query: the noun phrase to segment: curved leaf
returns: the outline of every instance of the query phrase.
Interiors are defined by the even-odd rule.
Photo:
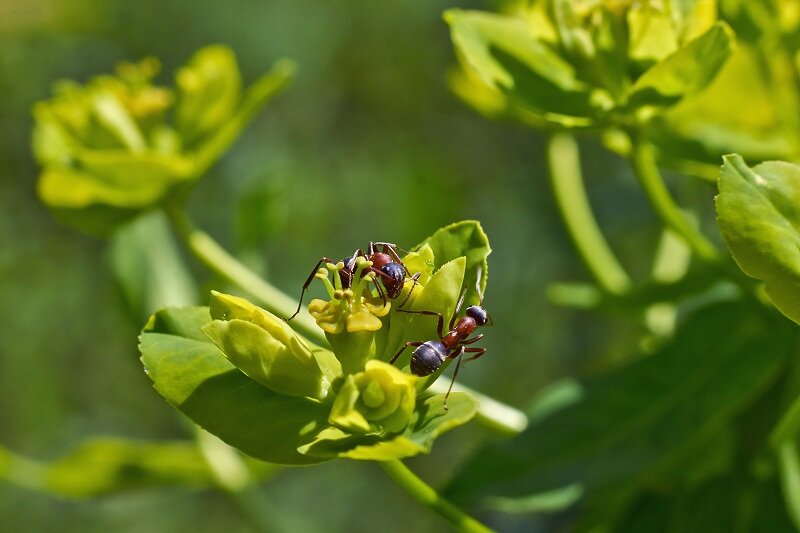
[[[464,64],[476,72],[485,84],[503,91],[518,104],[547,119],[565,126],[584,126],[590,124],[593,112],[587,87],[577,79],[574,67],[555,52],[548,44],[538,38],[525,21],[519,18],[476,11],[464,11],[455,9],[445,12],[445,19],[451,27],[452,40]]]
[[[230,363],[202,332],[200,327],[212,321],[207,307],[188,307],[162,310],[151,317],[140,338],[140,348],[143,364],[156,389],[174,406],[201,426],[227,443],[256,458],[280,464],[311,464],[325,459],[305,456],[297,452],[298,446],[313,438],[314,431],[327,426],[327,418],[330,405],[306,398],[288,397],[273,392],[250,379]]]
[[[720,22],[700,36],[657,63],[636,80],[629,93],[629,104],[633,107],[649,105],[658,106],[670,106],[676,104],[685,97],[696,94],[709,85],[731,54],[734,41],[734,34],[725,23]]]
[[[488,279],[488,266],[487,257],[492,252],[488,238],[480,223],[475,220],[465,220],[451,224],[440,229],[414,248],[418,249],[427,243],[433,251],[436,269],[459,257],[466,256],[466,270],[464,276],[464,282],[468,290],[465,299],[465,305],[478,304],[479,300],[475,285],[478,280],[478,271],[481,270],[480,284],[482,293],[485,289]]]
[[[716,200],[717,218],[721,231],[734,258],[742,270],[749,276],[763,280],[766,284],[766,291],[779,310],[794,321],[800,323],[800,167],[785,162],[767,162],[750,169],[738,154],[724,157],[724,163],[719,179],[719,194]]]

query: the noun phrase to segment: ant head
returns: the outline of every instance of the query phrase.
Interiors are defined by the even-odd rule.
[[[344,265],[344,269],[351,272],[355,270],[356,262],[356,256],[349,256],[347,257],[346,257],[341,261]]]
[[[405,279],[405,271],[402,266],[393,262],[391,262],[381,267],[380,270],[389,277],[380,278],[387,291],[388,296],[393,299],[398,297],[403,288]]]
[[[477,325],[482,326],[487,324],[490,319],[488,314],[485,309],[480,306],[474,306],[474,305],[467,308],[465,314],[469,317],[474,319]]]

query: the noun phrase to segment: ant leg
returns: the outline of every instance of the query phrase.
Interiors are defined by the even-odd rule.
[[[414,289],[418,283],[418,280],[421,275],[421,272],[419,272],[415,274],[410,278],[414,281],[413,282],[412,286],[402,303],[398,306],[398,309],[404,305],[409,299]]]
[[[468,362],[477,359],[486,353],[487,349],[485,348],[465,348],[464,351],[470,353],[474,353],[475,355],[466,360]]]
[[[452,330],[457,318],[463,303],[467,291],[466,287],[462,292],[460,296],[456,306],[453,314],[449,323],[449,329]]]
[[[399,256],[397,252],[397,245],[392,243],[380,242],[376,242],[375,245],[379,245],[383,246],[385,253],[391,256],[394,261],[402,266],[406,272],[406,273],[410,278],[411,274]]]
[[[304,284],[301,293],[297,309],[293,315],[292,314],[289,318],[283,319],[287,322],[293,319],[300,311],[302,305],[302,301],[305,293],[308,288],[313,280],[319,268],[322,263],[336,264],[334,261],[326,257],[322,257],[315,266]]]
[[[423,342],[407,342],[392,358],[389,363],[393,365],[397,359],[403,352],[406,348],[411,347],[416,347],[420,346],[425,343]]]
[[[387,302],[387,297],[385,291],[382,286],[381,283],[380,284],[376,278],[375,280],[373,280],[377,291],[382,300],[383,306],[384,307],[386,306]]]
[[[484,337],[484,334],[480,334],[470,339],[467,339],[460,342],[461,345],[467,345],[476,342]]]
[[[452,379],[444,399],[444,410],[448,412],[447,400],[452,390],[453,385],[456,379],[461,363],[463,353],[467,350],[462,346],[458,349],[457,353],[450,357],[451,359],[458,358]]]
[[[431,311],[421,311],[413,310],[397,309],[398,312],[413,314],[420,314],[430,316],[438,316],[437,331],[439,338],[443,338],[443,331],[444,317],[440,313]]]

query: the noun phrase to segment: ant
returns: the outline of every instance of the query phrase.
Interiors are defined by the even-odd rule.
[[[480,357],[487,352],[486,348],[465,347],[479,340],[485,336],[481,333],[472,338],[468,338],[478,327],[493,323],[491,318],[485,309],[481,306],[483,299],[480,287],[480,279],[481,273],[479,269],[476,286],[479,297],[479,305],[472,305],[467,308],[464,316],[456,321],[467,291],[466,287],[461,294],[449,323],[449,330],[445,335],[443,331],[444,318],[442,314],[432,311],[397,310],[405,313],[438,316],[437,333],[440,340],[432,340],[421,342],[408,342],[390,359],[390,365],[394,363],[407,347],[416,347],[410,361],[411,372],[418,376],[427,376],[437,371],[447,359],[458,359],[454,373],[444,401],[444,409],[448,410],[447,399],[451,391],[461,363],[461,356],[465,353],[474,353],[467,361],[471,361]]]
[[[369,241],[368,252],[364,253],[361,249],[357,249],[352,256],[343,259],[344,268],[339,271],[340,280],[344,289],[351,289],[356,266],[356,259],[361,256],[372,262],[372,266],[364,269],[362,276],[370,272],[375,273],[375,286],[385,305],[387,296],[390,299],[396,299],[401,293],[407,277],[413,280],[412,288],[399,307],[407,302],[422,272],[411,274],[397,253],[397,245],[386,242],[375,242]],[[312,270],[302,289],[297,309],[294,314],[285,320],[290,321],[300,312],[302,301],[306,291],[314,279],[321,264],[325,263],[333,265],[338,263],[326,257],[322,257]],[[380,279],[381,283],[376,282]]]

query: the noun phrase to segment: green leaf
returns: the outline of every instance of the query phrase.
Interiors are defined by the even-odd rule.
[[[726,242],[740,268],[749,276],[762,280],[766,283],[766,292],[781,312],[796,322],[800,323],[800,207],[800,167],[786,162],[767,162],[750,169],[738,154],[724,157],[724,163],[719,179],[719,194],[716,200],[717,220]]]
[[[436,438],[443,433],[468,422],[475,414],[477,407],[475,400],[468,394],[455,392],[450,395],[447,402],[448,409],[444,410],[444,395],[436,395],[423,400],[418,400],[411,423],[400,435],[390,439],[376,435],[360,436],[353,436],[336,429],[321,432],[317,440],[302,448],[303,452],[311,455],[330,458],[335,457],[345,457],[364,460],[386,460],[399,459],[425,453],[429,453]]]
[[[311,464],[325,459],[305,456],[297,452],[298,446],[313,438],[314,431],[327,426],[327,417],[330,406],[308,398],[290,397],[273,392],[247,377],[229,362],[222,353],[201,331],[201,327],[212,320],[207,307],[187,307],[160,311],[151,317],[140,338],[140,349],[146,370],[157,391],[174,406],[198,424],[227,443],[256,458],[279,464]]]
[[[450,10],[445,13],[445,19],[450,25],[452,39],[462,61],[467,67],[474,70],[486,85],[502,90],[513,100],[533,113],[564,126],[585,126],[591,124],[594,111],[590,103],[588,88],[577,79],[574,67],[555,52],[549,44],[539,39],[525,21],[519,18],[474,11]]]
[[[581,483],[587,491],[610,487],[621,482],[635,483],[675,468],[694,458],[728,428],[729,422],[776,378],[790,347],[793,330],[787,322],[768,318],[760,311],[739,303],[722,303],[705,308],[688,317],[672,342],[653,355],[644,358],[586,384],[582,400],[533,424],[517,439],[480,450],[453,481],[449,489],[450,495],[461,500],[492,496],[517,498]]]
[[[234,53],[227,46],[213,45],[200,49],[186,65],[176,73],[176,83],[178,90],[175,117],[177,128],[187,144],[191,144],[197,138],[218,127],[234,113],[241,98],[241,77]]]
[[[479,297],[475,288],[476,282],[480,282],[481,292],[485,291],[488,278],[488,265],[487,258],[491,251],[488,238],[479,222],[474,220],[466,220],[451,224],[438,230],[414,248],[419,249],[426,244],[432,248],[436,269],[461,256],[466,256],[466,270],[464,276],[464,282],[468,288],[464,305],[479,304]],[[478,281],[478,270],[482,272]]]
[[[45,487],[48,491],[72,498],[85,498],[137,488],[176,485],[202,487],[214,486],[215,482],[206,462],[193,442],[169,442],[159,443],[135,442],[118,439],[108,438],[89,441],[47,467]]]
[[[674,105],[684,98],[699,92],[709,85],[731,54],[734,41],[733,33],[727,25],[720,22],[703,34],[653,66],[635,81],[629,92],[629,105],[634,108],[648,105],[668,107]]]

